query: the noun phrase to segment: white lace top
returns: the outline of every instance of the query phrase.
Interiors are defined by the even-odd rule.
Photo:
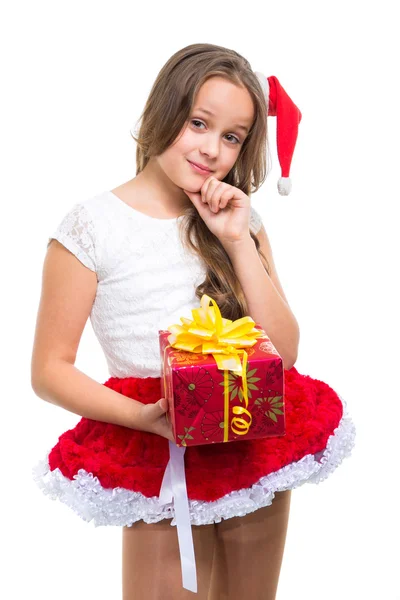
[[[181,324],[180,316],[192,317],[191,309],[199,307],[200,301],[195,295],[195,288],[204,280],[206,271],[201,259],[187,250],[182,244],[179,234],[179,221],[185,217],[166,219],[157,219],[132,208],[109,190],[74,205],[63,218],[48,242],[53,238],[57,239],[87,267],[97,274],[98,286],[90,317],[92,327],[106,357],[110,376],[121,377],[161,377],[161,363],[157,331],[175,323]],[[250,229],[256,234],[263,222],[257,211],[251,207]]]

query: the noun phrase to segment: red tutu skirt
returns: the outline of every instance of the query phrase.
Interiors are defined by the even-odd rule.
[[[330,475],[347,455],[351,454],[355,438],[355,427],[346,410],[345,401],[327,383],[301,374],[294,367],[284,371],[285,383],[285,418],[286,432],[284,436],[187,447],[185,451],[185,472],[191,524],[208,524],[235,516],[242,516],[271,503],[276,492],[295,488],[307,482],[318,483]],[[44,493],[65,503],[87,522],[93,520],[94,525],[130,525],[139,520],[151,523],[167,518],[175,519],[174,504],[160,505],[159,498],[160,489],[170,456],[168,440],[158,435],[82,417],[75,427],[63,433],[45,458],[33,468],[34,479]],[[157,402],[161,396],[161,378],[110,377],[104,385],[126,396],[147,404]]]

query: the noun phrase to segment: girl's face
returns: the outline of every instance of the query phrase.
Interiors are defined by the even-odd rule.
[[[189,191],[198,192],[206,178],[212,175],[221,181],[235,164],[254,118],[254,107],[252,99],[247,89],[238,86],[219,76],[214,76],[206,81],[198,92],[193,109],[187,122],[173,144],[165,151],[157,157],[158,163],[169,179],[179,187]],[[206,166],[211,170],[202,172],[193,167],[190,161]]]

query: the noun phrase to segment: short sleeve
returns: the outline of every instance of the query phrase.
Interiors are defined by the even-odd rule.
[[[261,228],[262,224],[262,219],[260,215],[255,209],[252,205],[251,207],[250,220],[250,227],[251,231],[255,234],[257,234]]]
[[[90,215],[85,207],[82,203],[77,203],[67,212],[59,224],[52,236],[48,238],[47,247],[52,239],[56,239],[72,253],[87,267],[91,270],[96,272],[97,268],[95,249],[95,231],[94,224]]]

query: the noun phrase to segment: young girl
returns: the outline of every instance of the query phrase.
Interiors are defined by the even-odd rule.
[[[177,535],[174,503],[161,503],[160,490],[169,460],[173,437],[166,398],[161,398],[161,365],[158,332],[190,315],[205,293],[216,301],[223,317],[234,320],[248,315],[265,330],[284,362],[286,432],[283,436],[186,447],[185,460],[187,495],[197,568],[197,596],[202,600],[275,599],[284,548],[292,489],[308,482],[318,483],[331,474],[354,446],[355,429],[342,399],[328,384],[299,373],[293,366],[298,355],[299,327],[279,281],[267,235],[259,214],[250,204],[250,194],[259,189],[266,176],[267,115],[289,100],[277,81],[253,72],[247,60],[233,50],[209,44],[192,44],[173,55],[158,74],[144,110],[137,140],[137,176],[122,185],[75,204],[66,214],[48,244],[32,359],[32,386],[37,396],[82,416],[77,425],[60,436],[56,445],[34,469],[34,477],[45,493],[66,503],[84,520],[98,525],[117,525],[123,528],[123,599],[172,600],[191,598],[196,585],[182,585],[181,542]],[[104,352],[111,376],[102,385],[74,367],[80,338],[88,317]],[[269,405],[261,417],[271,419],[279,411]],[[288,171],[280,183],[288,184]]]

